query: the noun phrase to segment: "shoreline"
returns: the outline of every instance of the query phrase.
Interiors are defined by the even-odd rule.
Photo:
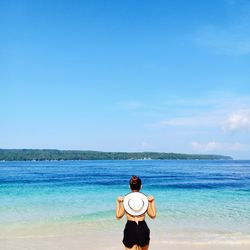
[[[82,249],[95,250],[99,249],[112,250],[116,250],[123,249],[122,238],[124,223],[124,221],[116,223],[115,221],[108,223],[105,221],[100,221],[97,223],[90,222],[60,223],[54,223],[30,225],[23,225],[17,228],[14,225],[6,230],[4,232],[0,226],[0,243],[4,248],[6,250],[19,250],[33,249],[40,250],[51,249],[55,250],[64,249],[78,250]],[[184,231],[180,233],[172,233],[160,231],[153,227],[150,227],[151,231],[151,235],[150,250],[164,250],[168,249],[173,250],[199,250],[227,250],[246,250],[250,248],[250,235],[238,233],[225,234],[203,233],[190,233]]]
[[[111,152],[88,150],[69,150],[47,149],[0,149],[0,160],[15,161],[35,161],[58,160],[58,161],[65,160],[234,160],[231,156],[222,155],[218,154],[197,154],[177,153],[169,152],[171,153],[163,152]]]
[[[60,250],[58,249],[64,250],[68,249],[73,250],[83,250],[81,249],[96,250],[102,249],[109,250],[116,250],[125,249],[121,241],[121,237],[118,238],[117,235],[109,235],[108,237],[98,233],[87,234],[75,234],[70,235],[54,236],[53,235],[49,236],[24,237],[20,237],[0,238],[0,243],[4,250],[25,250],[30,249],[43,250],[47,249]],[[154,239],[151,239],[150,244],[150,250],[217,250],[248,250],[250,246],[250,242],[234,242],[230,241],[212,242],[213,241],[204,242],[174,241],[166,240],[158,241]]]
[[[62,159],[64,160],[57,159],[53,160],[49,159],[33,160],[0,160],[0,162],[4,163],[19,162],[76,162],[97,161],[138,161],[229,161],[227,162],[234,161],[250,161],[247,159],[170,159],[166,158],[162,159],[156,159],[150,158],[152,159]]]

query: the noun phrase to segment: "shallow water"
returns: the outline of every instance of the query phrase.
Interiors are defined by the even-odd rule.
[[[94,227],[101,224],[118,226],[114,213],[116,196],[123,195],[129,192],[128,182],[132,174],[139,175],[143,182],[142,193],[155,195],[158,213],[156,220],[147,222],[154,231],[170,235],[173,234],[177,235],[199,233],[206,234],[229,235],[236,237],[250,236],[250,161],[163,161],[143,160],[141,161],[70,161],[40,162],[0,162],[0,226],[22,228],[22,225],[31,225],[51,223],[88,223]]]

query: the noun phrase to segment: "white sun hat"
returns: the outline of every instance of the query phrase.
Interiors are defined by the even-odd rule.
[[[129,214],[133,216],[138,216],[143,214],[147,211],[148,207],[148,200],[146,196],[143,193],[139,192],[131,192],[124,197],[123,203],[125,211]]]

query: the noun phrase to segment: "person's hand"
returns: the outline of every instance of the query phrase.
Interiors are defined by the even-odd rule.
[[[154,201],[154,197],[153,196],[149,196],[147,197],[149,202],[153,202]]]
[[[117,199],[117,202],[120,202],[118,203],[123,202],[123,197],[119,196]]]

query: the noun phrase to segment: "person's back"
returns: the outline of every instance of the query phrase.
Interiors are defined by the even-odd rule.
[[[156,210],[155,206],[154,197],[150,196],[146,197],[146,196],[139,192],[142,186],[140,178],[136,176],[132,176],[129,183],[132,193],[131,193],[124,197],[118,197],[116,207],[116,218],[121,219],[126,213],[127,221],[124,231],[123,243],[127,249],[138,250],[136,249],[147,250],[149,247],[150,235],[150,231],[145,221],[146,214],[153,219],[156,217]]]

